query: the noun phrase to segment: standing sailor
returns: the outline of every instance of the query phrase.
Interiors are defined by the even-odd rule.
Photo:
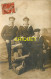
[[[31,37],[33,35],[34,31],[33,32],[33,27],[29,25],[29,18],[28,17],[24,17],[23,20],[23,26],[20,26],[18,32],[18,36],[21,37]],[[30,54],[30,41],[21,41],[21,42],[23,46],[22,51],[23,53],[21,54],[25,55]],[[27,58],[26,58],[25,62],[27,67],[29,65],[30,67],[29,63],[30,64],[29,60],[31,59]]]
[[[29,25],[29,19],[30,18],[26,17],[24,18],[23,19],[23,26],[20,26],[18,32],[18,36],[23,37],[28,37],[32,36],[34,32],[33,31],[33,27]],[[29,50],[29,46],[30,48],[29,44],[31,44],[27,41],[22,41],[23,47],[23,52],[24,56],[26,54],[28,54]]]
[[[2,30],[1,34],[2,38],[6,41],[7,50],[8,52],[8,56],[9,68],[10,70],[12,68],[11,61],[11,40],[15,37],[18,30],[17,26],[14,26],[14,24],[15,18],[13,17],[9,17],[9,19],[10,25],[5,25],[3,29]]]

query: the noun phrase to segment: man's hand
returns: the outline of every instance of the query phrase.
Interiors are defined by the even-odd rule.
[[[6,43],[9,43],[9,40],[6,40]]]
[[[43,53],[46,53],[46,50],[43,50]]]

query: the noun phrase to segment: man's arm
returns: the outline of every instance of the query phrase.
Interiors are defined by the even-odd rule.
[[[5,37],[6,30],[7,26],[4,26],[2,30],[1,35],[4,40],[6,40]]]
[[[33,35],[34,34],[33,27],[31,25],[28,30],[29,35]]]
[[[15,26],[15,30],[16,34],[15,36],[17,36],[18,32],[18,28],[19,27]]]

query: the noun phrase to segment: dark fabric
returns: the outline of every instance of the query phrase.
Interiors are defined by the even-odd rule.
[[[28,32],[29,36],[30,36],[34,35],[33,27],[31,25],[28,30]]]
[[[44,43],[43,37],[40,37],[40,39],[36,39],[38,40],[32,42],[32,45],[31,45],[33,49],[38,49],[36,50],[41,49],[43,48],[43,41]]]
[[[8,42],[10,43],[6,43],[8,53],[8,57],[9,67],[11,66],[11,41]]]
[[[14,28],[10,26],[10,28],[7,24],[5,27],[4,25],[3,31],[2,29],[1,35],[4,40],[11,40],[16,36],[18,29],[16,26]]]
[[[21,36],[25,37],[29,37],[33,35],[34,34],[33,27],[31,25],[28,29],[28,26],[25,27],[21,26],[20,25],[17,36],[18,36],[22,37]],[[25,55],[29,53],[30,51],[30,41],[21,41],[21,42],[23,45],[22,51],[24,52],[22,52],[23,54],[24,55]],[[30,58],[26,58],[25,61],[27,67],[29,65],[30,67],[30,63],[31,64],[29,60],[30,60]]]
[[[16,35],[20,36],[29,37],[27,36],[32,36],[34,32],[33,33],[33,29],[31,25],[28,29],[28,26],[25,27],[21,26],[20,25],[18,32],[18,34]]]
[[[28,29],[28,26],[25,27],[21,26],[20,25],[17,36],[18,36],[22,37],[21,36],[25,37],[29,37],[33,35],[34,31],[33,33],[33,27],[31,25]],[[21,42],[23,45],[23,55],[28,54],[30,49],[29,50],[30,45],[29,47],[30,43],[29,41],[21,41]]]
[[[31,47],[32,53],[31,51],[32,60],[32,64],[36,69],[36,67],[43,68],[43,39],[44,38],[40,37],[41,38],[36,41],[33,41]]]
[[[4,25],[3,31],[2,29],[1,35],[4,40],[9,40],[9,43],[6,43],[8,54],[8,56],[9,68],[11,67],[11,40],[16,36],[18,28],[15,26],[14,28],[10,26],[10,28],[7,24],[5,27]]]
[[[29,47],[28,43],[30,42],[27,41],[22,41],[23,46],[22,51],[23,51],[23,55],[25,55],[29,53]]]

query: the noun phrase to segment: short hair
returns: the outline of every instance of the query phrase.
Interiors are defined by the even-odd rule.
[[[23,20],[24,22],[25,20],[29,21],[29,18],[28,17],[24,17]]]
[[[15,18],[13,17],[9,17],[9,21],[10,19],[14,19],[15,21]]]

